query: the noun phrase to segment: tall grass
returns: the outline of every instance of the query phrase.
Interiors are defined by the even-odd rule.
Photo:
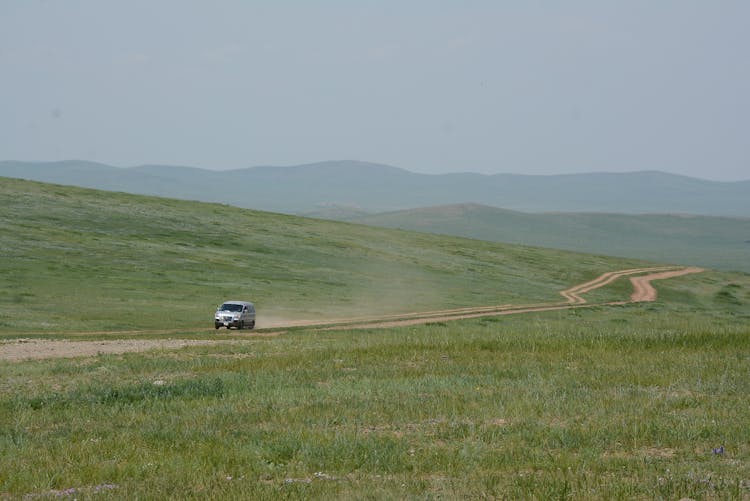
[[[117,486],[105,494],[116,497],[179,498],[225,497],[382,498],[645,498],[747,498],[750,494],[747,394],[750,390],[750,325],[729,314],[708,322],[700,312],[678,314],[665,304],[644,308],[539,314],[385,330],[293,333],[231,346],[3,365],[0,435],[0,491],[19,496],[75,487]],[[723,445],[724,454],[712,453]]]

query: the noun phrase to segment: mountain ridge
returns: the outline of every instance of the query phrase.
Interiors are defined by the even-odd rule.
[[[651,170],[620,173],[601,172],[551,175],[455,173],[439,174],[415,173],[399,167],[361,161],[343,160],[279,167],[259,166],[217,171],[193,167],[148,164],[132,167],[116,167],[95,162],[68,160],[56,162],[0,161],[0,176],[13,177],[114,191],[223,203],[248,208],[303,215],[330,206],[351,207],[374,213],[460,203],[475,203],[525,212],[553,212],[676,213],[750,217],[750,181],[715,181]]]

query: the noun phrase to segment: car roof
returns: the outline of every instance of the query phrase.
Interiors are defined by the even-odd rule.
[[[230,301],[225,301],[221,304],[235,304],[248,305],[252,305],[253,303],[246,301],[238,301],[232,300]]]

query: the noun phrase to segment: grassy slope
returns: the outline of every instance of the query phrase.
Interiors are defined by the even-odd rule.
[[[394,329],[324,332],[297,330],[279,337],[252,339],[243,344],[81,359],[0,363],[0,497],[57,497],[60,490],[75,488],[75,497],[173,499],[303,498],[332,499],[372,498],[643,499],[747,499],[750,495],[750,422],[746,396],[750,390],[750,275],[708,272],[659,282],[660,299],[657,303],[483,319]],[[6,314],[24,306],[28,313],[61,292],[72,296],[71,303],[95,304],[80,311],[125,322],[127,309],[112,308],[112,298],[142,304],[144,323],[160,321],[173,295],[193,293],[198,304],[215,292],[205,277],[216,276],[230,283],[236,256],[246,256],[263,244],[274,251],[260,254],[264,267],[242,269],[250,275],[271,266],[279,276],[264,291],[277,302],[310,308],[359,282],[361,261],[351,262],[355,244],[382,268],[405,272],[417,266],[426,282],[403,281],[408,290],[443,283],[464,302],[473,298],[459,286],[472,280],[468,268],[482,262],[492,280],[503,277],[523,289],[523,299],[545,299],[545,287],[561,288],[623,263],[592,257],[563,276],[562,267],[580,256],[284,217],[231,209],[25,183],[11,185],[2,180],[3,206],[0,235],[4,255],[2,275],[17,284],[2,291],[3,322],[15,321]],[[61,321],[71,321],[65,302],[55,304]],[[261,231],[262,238],[242,237],[248,227]],[[625,284],[617,281],[611,289],[621,295],[629,290]],[[504,294],[503,288],[490,284],[485,295]],[[314,288],[295,280],[303,269]],[[329,269],[341,270],[336,285],[325,271]],[[296,236],[314,240],[288,248]],[[130,292],[115,292],[117,283],[131,286]],[[726,448],[722,456],[710,451],[721,444]],[[226,240],[217,236],[238,227]],[[186,338],[205,335],[187,330]],[[160,266],[166,275],[152,277]],[[337,257],[335,268],[325,258]]]
[[[0,244],[4,258],[0,263],[0,329],[4,331],[83,331],[210,326],[214,306],[227,298],[249,298],[257,303],[260,317],[320,318],[492,304],[540,302],[560,299],[556,292],[610,270],[643,264],[624,260],[413,233],[244,210],[226,206],[120,194],[7,179],[0,184]]]
[[[351,218],[358,222],[379,226],[460,236],[485,240],[638,258],[661,262],[703,266],[719,269],[750,272],[750,219],[703,216],[659,215],[636,215],[589,213],[538,214],[524,213],[471,204],[418,209]]]

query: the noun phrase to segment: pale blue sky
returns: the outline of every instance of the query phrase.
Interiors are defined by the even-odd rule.
[[[386,163],[418,172],[506,172],[536,174],[655,169],[718,180],[750,179],[750,2],[742,0],[546,1],[303,1],[67,0],[0,0],[0,160],[43,160],[84,159],[125,166],[153,163],[188,165],[216,169],[348,159]]]

